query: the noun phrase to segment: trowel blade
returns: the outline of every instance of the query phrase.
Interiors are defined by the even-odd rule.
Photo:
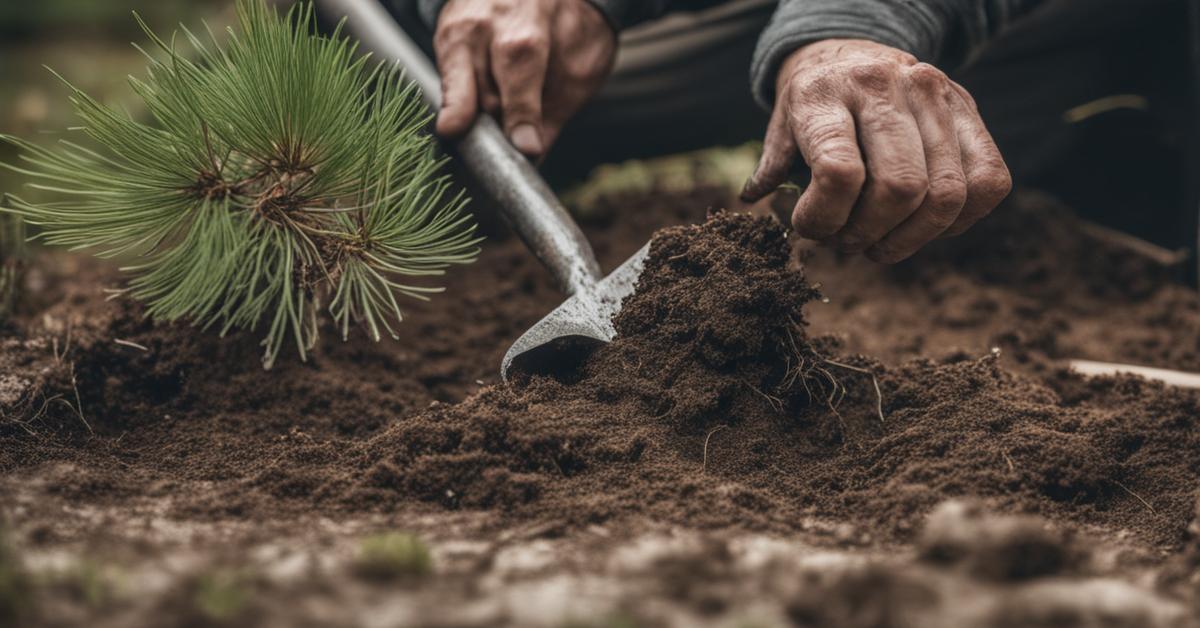
[[[612,321],[620,310],[623,300],[634,291],[650,248],[649,242],[589,291],[583,291],[572,296],[519,337],[504,356],[501,367],[501,376],[507,381],[510,370],[515,366],[526,372],[547,372],[570,366],[588,346],[612,341],[616,334]]]

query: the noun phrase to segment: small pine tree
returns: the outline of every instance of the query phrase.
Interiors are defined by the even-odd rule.
[[[33,187],[58,195],[54,202],[30,202],[11,197],[7,209],[42,229],[39,235],[47,244],[96,249],[102,257],[138,255],[141,259],[123,269],[132,275],[128,290],[156,320],[188,319],[221,332],[266,324],[264,364],[269,369],[289,336],[303,357],[315,342],[323,302],[345,338],[353,320],[377,340],[403,318],[397,295],[421,298],[437,289],[408,284],[403,278],[442,274],[447,266],[472,262],[479,245],[461,193],[453,196],[430,137],[423,131],[430,117],[415,90],[392,65],[372,64],[337,30],[327,37],[318,33],[312,5],[305,3],[282,15],[261,0],[237,0],[238,30],[231,29],[224,45],[210,30],[204,40],[184,28],[181,33],[194,51],[184,55],[137,20],[165,59],[151,57],[148,78],[129,80],[149,111],[149,124],[105,106],[68,84],[82,129],[100,150],[66,140],[49,149],[7,135],[2,138],[22,149],[22,164],[11,168],[36,180]]]

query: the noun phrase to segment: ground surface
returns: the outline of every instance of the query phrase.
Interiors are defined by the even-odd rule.
[[[46,255],[33,270],[24,313],[0,338],[0,501],[9,551],[0,551],[0,611],[32,625],[523,625],[1192,626],[1200,609],[1200,552],[1195,521],[1200,480],[1200,397],[1132,378],[1085,380],[1066,371],[1063,360],[1082,357],[1200,371],[1200,295],[1170,281],[1171,271],[1119,246],[1083,235],[1069,211],[1025,194],[966,238],[939,244],[911,262],[889,269],[785,240],[768,221],[730,218],[661,236],[647,281],[619,324],[623,337],[568,374],[500,383],[495,369],[507,344],[559,300],[547,277],[519,244],[495,228],[478,264],[447,277],[447,294],[411,307],[401,341],[340,343],[331,332],[308,364],[289,358],[264,374],[254,334],[221,339],[183,326],[145,323],[137,307],[103,292],[120,284],[114,271],[85,257]],[[603,193],[588,200],[586,227],[605,266],[614,267],[662,226],[703,223],[707,211],[729,203],[724,191]],[[428,567],[410,553],[377,555],[381,535],[395,530],[414,534],[431,554]],[[799,265],[829,302],[819,301],[795,271]]]

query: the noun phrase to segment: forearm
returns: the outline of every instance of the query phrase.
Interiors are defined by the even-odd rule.
[[[615,30],[620,30],[665,14],[672,0],[587,0],[599,10],[608,20]],[[431,30],[436,26],[438,16],[444,6],[450,0],[418,0],[417,5],[422,19]]]
[[[946,68],[952,68],[962,63],[974,49],[986,42],[1013,20],[1041,4],[1040,0],[782,0],[773,18],[761,36],[751,69],[752,85],[756,99],[767,109],[773,105],[776,75],[785,57],[807,43],[833,38],[864,39],[887,45],[912,54],[921,60]]]

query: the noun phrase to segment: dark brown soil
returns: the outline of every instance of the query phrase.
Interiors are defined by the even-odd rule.
[[[1200,296],[1171,282],[1169,273],[1126,251],[1080,235],[1070,214],[1033,196],[1015,204],[962,241],[945,243],[904,266],[886,270],[797,245],[773,218],[717,213],[702,224],[658,231],[641,283],[616,322],[619,335],[571,373],[498,383],[495,368],[508,343],[560,299],[517,241],[503,239],[486,247],[482,262],[449,278],[449,292],[429,304],[414,304],[403,340],[374,345],[359,337],[344,345],[329,334],[307,364],[282,357],[273,371],[262,372],[253,333],[222,340],[182,325],[153,325],[125,300],[105,301],[100,289],[115,284],[112,271],[74,258],[47,257],[43,289],[7,334],[0,362],[0,393],[9,392],[0,426],[0,499],[37,477],[48,502],[115,507],[160,498],[176,520],[281,522],[315,513],[334,518],[370,513],[478,513],[478,535],[534,524],[561,534],[609,522],[632,534],[649,523],[700,529],[740,529],[823,538],[829,543],[888,547],[911,542],[928,511],[947,498],[968,497],[1005,512],[1039,514],[1066,528],[1125,538],[1147,549],[1185,556],[1200,480],[1200,397],[1130,377],[1085,380],[1064,370],[1063,357],[1089,357],[1179,368],[1200,368]],[[685,198],[615,199],[610,220],[589,226],[604,261],[611,266],[637,248],[654,227],[701,219],[721,198],[699,194]],[[60,535],[49,506],[20,516],[49,545]],[[804,276],[823,283],[824,304]]]

